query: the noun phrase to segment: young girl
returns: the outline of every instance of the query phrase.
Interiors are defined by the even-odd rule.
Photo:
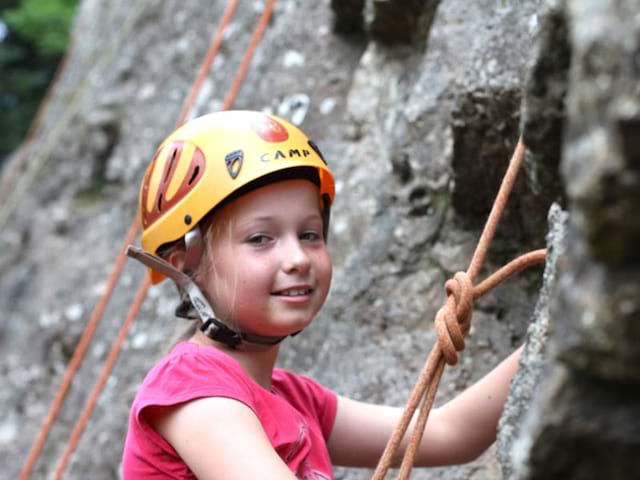
[[[284,120],[258,112],[236,111],[217,113],[198,118],[178,129],[162,143],[145,175],[140,195],[143,250],[130,249],[130,253],[151,268],[154,283],[168,276],[175,281],[183,299],[176,314],[198,320],[199,330],[187,341],[180,343],[149,372],[134,402],[123,457],[124,479],[159,478],[229,480],[332,479],[332,465],[374,467],[403,409],[362,403],[341,397],[308,378],[275,367],[280,341],[307,328],[322,306],[330,288],[332,265],[326,242],[331,204],[334,198],[334,180],[318,148],[301,131]],[[494,441],[498,421],[518,359],[517,351],[468,391],[432,412],[415,463],[422,466],[462,463],[476,458]]]

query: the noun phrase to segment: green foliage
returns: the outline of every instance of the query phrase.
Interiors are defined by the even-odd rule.
[[[22,0],[18,6],[4,12],[3,19],[8,28],[35,47],[36,52],[43,57],[51,57],[56,58],[63,54],[67,46],[69,29],[75,10],[77,0]]]
[[[0,4],[0,18],[8,30],[8,34],[0,43],[0,109],[3,113],[0,118],[0,161],[22,141],[41,100],[68,45],[70,27],[78,0],[13,0]]]

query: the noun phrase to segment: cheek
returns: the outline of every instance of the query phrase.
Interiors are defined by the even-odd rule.
[[[328,287],[331,281],[332,275],[332,262],[331,257],[328,251],[326,250],[319,252],[316,262],[316,266],[319,277],[326,282]]]
[[[255,258],[242,262],[237,262],[238,274],[238,280],[243,285],[260,285],[267,284],[272,282],[278,269],[275,262],[268,258],[264,257],[265,258]]]
[[[216,258],[210,264],[203,282],[206,287],[206,291],[207,295],[217,309],[217,313],[222,315],[222,312],[229,309],[232,302],[241,283],[238,274],[239,273],[232,262],[226,262],[220,258]]]

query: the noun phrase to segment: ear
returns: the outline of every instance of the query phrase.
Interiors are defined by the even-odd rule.
[[[175,249],[169,253],[167,260],[173,267],[183,272],[183,268],[185,260],[185,252],[180,249]]]

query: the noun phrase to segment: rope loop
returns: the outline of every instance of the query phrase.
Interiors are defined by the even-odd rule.
[[[436,313],[435,326],[438,337],[438,342],[431,351],[407,402],[405,409],[387,445],[371,480],[384,480],[391,467],[416,410],[420,405],[420,411],[403,458],[398,479],[405,480],[409,478],[413,464],[446,362],[454,366],[458,360],[457,352],[464,350],[464,337],[470,330],[473,300],[482,296],[512,275],[532,265],[544,262],[546,250],[538,250],[519,257],[505,266],[475,287],[473,283],[482,268],[483,262],[523,160],[525,147],[520,138],[500,187],[494,203],[467,271],[456,273],[445,285],[447,296],[446,304]]]
[[[469,275],[465,272],[458,272],[444,284],[447,295],[447,300],[445,304],[436,314],[435,325],[439,345],[447,364],[454,365],[458,363],[458,352],[464,350],[465,345],[464,338],[468,333],[470,329],[473,307],[473,286]]]

